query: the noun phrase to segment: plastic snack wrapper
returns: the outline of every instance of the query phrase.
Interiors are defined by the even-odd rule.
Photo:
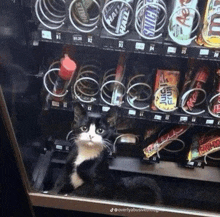
[[[156,75],[155,83],[154,88],[154,100],[151,106],[152,111],[153,110],[157,110],[157,109],[162,111],[169,112],[173,111],[177,109],[177,108],[178,88],[178,86],[177,88],[179,82],[180,76],[180,72],[178,71],[166,70],[162,70],[158,69]]]
[[[208,110],[211,115],[217,118],[220,118],[220,69],[218,69],[216,73],[215,82],[215,94],[209,101],[209,103]]]
[[[220,150],[220,131],[218,130],[214,130],[216,131],[211,131],[204,135],[204,133],[202,136],[198,135],[199,136],[195,137],[188,155],[188,161],[192,161],[198,158],[203,157],[209,154],[216,152]]]
[[[219,14],[220,1],[218,0],[208,0],[206,6],[205,14],[204,16],[203,27],[196,41],[199,45],[201,45],[212,48],[220,48],[220,12]]]
[[[195,31],[198,27],[200,22],[200,15],[197,9],[197,6],[198,0],[175,0],[174,2],[173,11],[169,19],[168,32],[171,39],[178,44],[183,45],[188,45],[197,37],[195,36],[191,38],[191,34],[195,32]],[[194,19],[196,15],[198,16],[197,23],[197,24],[193,29],[194,23]]]
[[[194,74],[189,71],[190,74],[185,81],[184,87],[185,93],[182,95],[181,100],[181,106],[183,110],[187,113],[191,112],[195,106],[200,105],[206,98],[206,91],[204,90],[204,86],[206,83],[209,76],[209,70],[208,68],[204,66],[205,67],[200,67],[195,76],[193,76],[195,77],[190,79],[189,76],[191,76]],[[202,92],[204,96],[202,100],[201,98],[201,94]],[[198,112],[198,114],[201,114],[201,112]],[[195,115],[197,114],[196,112]]]
[[[172,141],[177,139],[180,135],[184,134],[190,127],[191,126],[180,125],[182,126],[177,126],[175,127],[167,133],[160,137],[154,142],[145,148],[144,147],[143,151],[145,155],[148,159],[161,150],[171,143]]]

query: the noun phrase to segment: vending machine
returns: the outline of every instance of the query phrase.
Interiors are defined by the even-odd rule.
[[[0,5],[0,113],[12,147],[28,199],[34,207],[44,207],[120,216],[220,216],[220,55],[220,1],[215,0],[9,0],[3,0]]]

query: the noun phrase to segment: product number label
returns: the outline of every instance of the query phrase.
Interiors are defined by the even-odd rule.
[[[145,48],[145,43],[136,42],[135,47],[136,50],[142,50],[142,52]]]

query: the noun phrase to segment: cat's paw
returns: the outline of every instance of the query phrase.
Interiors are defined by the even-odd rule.
[[[79,176],[76,172],[72,174],[70,180],[71,178],[71,182],[75,189],[76,189],[81,186],[84,182]]]

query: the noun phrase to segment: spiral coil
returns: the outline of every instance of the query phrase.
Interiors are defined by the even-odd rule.
[[[113,106],[117,105],[118,106],[122,106],[120,105],[124,102],[122,100],[126,92],[126,88],[122,82],[118,81],[115,80],[115,76],[116,76],[115,72],[115,68],[113,68],[106,71],[103,77],[102,84],[100,91],[100,96],[103,101],[107,104]],[[112,99],[114,94],[114,89],[116,88],[121,89],[120,103],[119,104],[115,104]]]
[[[184,112],[191,115],[199,115],[205,112],[205,109],[202,110],[197,112],[188,111],[185,107],[186,102],[191,93],[193,93],[195,91],[203,93],[204,95],[203,99],[199,102],[196,103],[195,106],[201,105],[206,99],[206,91],[204,89],[198,88],[193,88],[193,89],[186,91],[183,95],[181,101],[181,107]]]
[[[152,89],[150,85],[145,82],[143,82],[143,78],[145,78],[145,75],[143,74],[139,74],[141,75],[136,75],[131,78],[128,83],[127,88],[127,101],[131,107],[132,107],[139,110],[144,110],[148,108],[150,103],[149,104],[149,100],[152,94]]]
[[[105,4],[102,10],[102,24],[105,30],[111,35],[119,37],[125,35],[129,32],[129,28],[132,22],[134,15],[134,11],[132,7],[133,0],[106,0]]]
[[[135,13],[135,28],[138,34],[143,38],[149,40],[154,40],[162,36],[162,33],[158,33],[161,31],[165,24],[167,19],[167,9],[166,5],[163,0],[156,0],[152,1],[144,0],[138,0]],[[148,15],[148,11],[149,12],[154,15],[153,17]]]
[[[95,101],[96,100],[96,96],[98,95],[100,90],[99,79],[99,67],[94,65],[88,65],[90,64],[81,66],[78,72],[75,83],[74,84],[72,87],[72,95],[74,99],[74,96],[82,102],[86,103],[90,103]]]
[[[38,19],[41,23],[43,25],[47,28],[52,29],[58,29],[64,25],[64,22],[66,18],[65,3],[65,1],[63,0],[36,0],[35,5],[35,13]]]
[[[197,15],[197,21],[194,17],[193,24],[195,26],[191,31],[190,35],[194,33],[198,28],[200,23],[201,17],[199,11],[196,9],[191,7],[183,6],[185,7],[180,7],[175,10],[174,10],[169,19],[168,30],[169,35],[171,39],[175,42],[180,45],[186,46],[190,44],[197,36],[198,35],[194,35],[194,36],[190,38],[185,38],[187,37],[181,39],[176,35],[175,34],[171,29],[172,19],[176,16],[182,11],[189,11],[189,14],[193,14],[193,13]],[[196,21],[196,25],[194,24]]]
[[[73,0],[70,4],[69,7],[69,19],[72,25],[79,31],[84,33],[88,33],[94,31],[97,27],[97,25],[100,19],[101,11],[100,1],[98,0],[90,0],[90,2],[86,4],[84,1]]]

